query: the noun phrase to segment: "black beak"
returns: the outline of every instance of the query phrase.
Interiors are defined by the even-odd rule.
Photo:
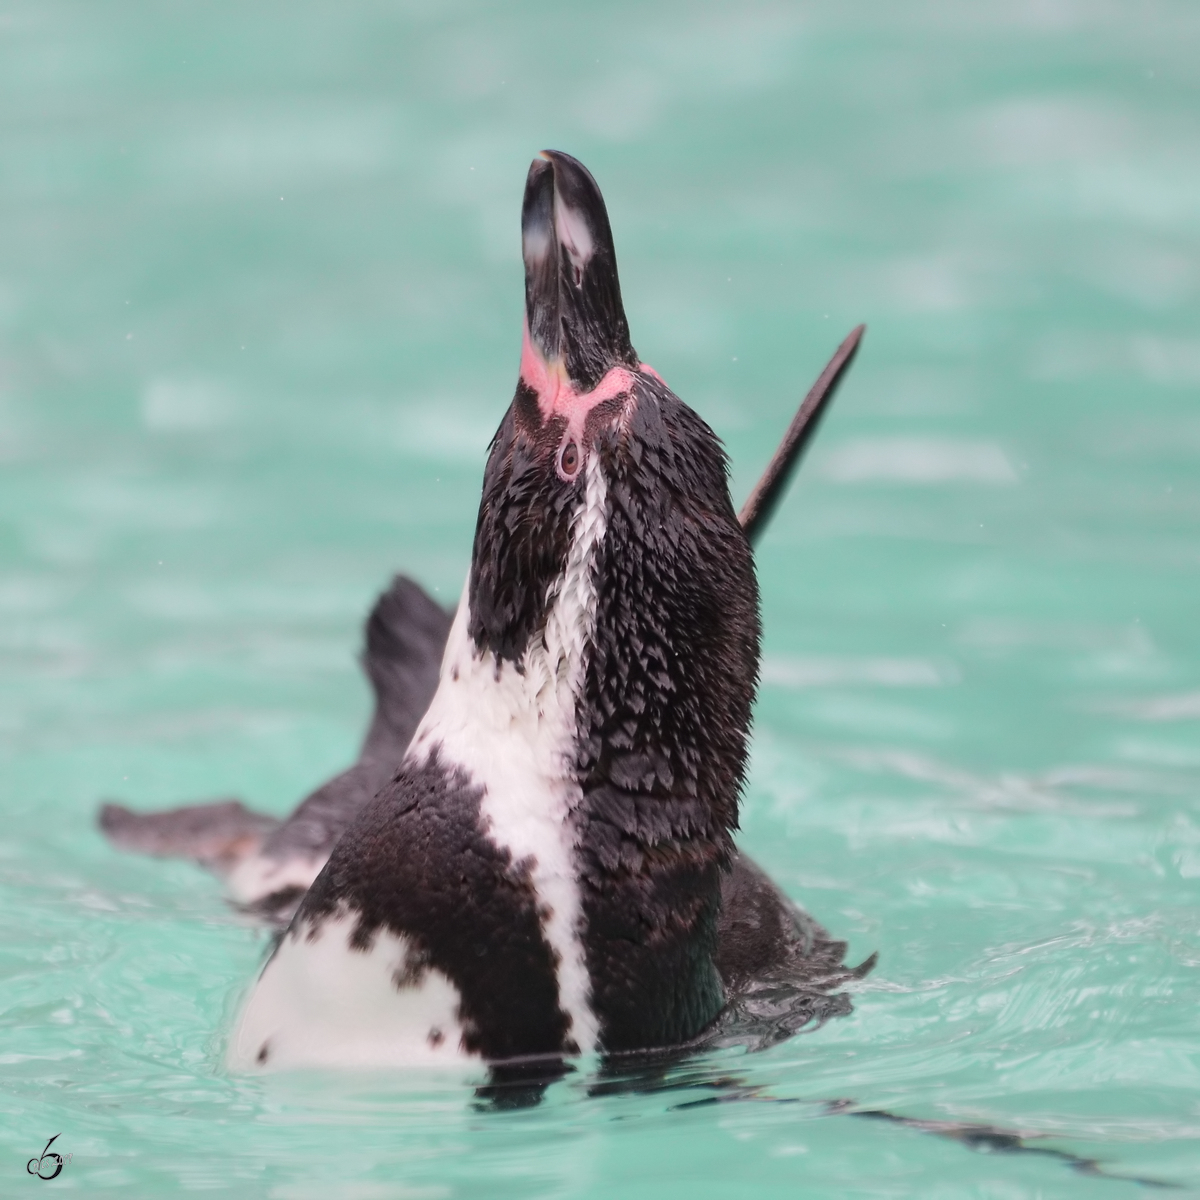
[[[637,367],[638,360],[629,340],[628,324],[623,310],[611,231],[603,197],[592,175],[580,162],[565,153],[546,150],[533,161],[528,174],[522,212],[523,253],[525,266],[527,327],[532,346],[549,367],[559,364],[580,391],[590,391],[614,365]]]

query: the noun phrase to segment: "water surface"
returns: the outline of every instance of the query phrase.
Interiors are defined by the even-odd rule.
[[[14,0],[0,12],[0,1116],[5,1195],[26,1186],[145,1197],[203,1190],[244,1197],[1111,1197],[1141,1192],[1094,1170],[1200,1187],[1200,905],[1200,11],[1186,0],[1127,5],[1091,0],[806,4],[276,3]],[[813,376],[851,325],[869,323],[864,350],[759,552],[766,655],[740,843],[876,972],[854,989],[854,1013],[755,1056],[725,1049],[678,1073],[676,1090],[598,1090],[586,1064],[531,1109],[481,1112],[466,1079],[442,1075],[228,1077],[220,1068],[221,1040],[266,939],[227,907],[218,884],[190,866],[116,856],[91,824],[101,797],[147,807],[229,794],[277,814],[353,757],[369,708],[356,662],[362,617],[392,572],[403,567],[449,602],[466,572],[484,451],[515,386],[522,302],[518,218],[526,163],[542,145],[568,149],[593,167],[609,202],[635,345],[726,440],[740,502]],[[872,1109],[920,1121],[997,1126],[1050,1154],[1027,1154],[850,1113]],[[23,1165],[54,1132],[71,1160],[51,1185],[26,1178]]]

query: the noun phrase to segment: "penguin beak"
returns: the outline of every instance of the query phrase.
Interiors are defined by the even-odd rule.
[[[526,319],[530,342],[549,369],[561,369],[581,391],[589,391],[616,365],[637,366],[621,299],[613,241],[605,204],[597,183],[583,164],[563,152],[546,150],[533,161],[528,174],[522,212],[522,239],[525,268]]]

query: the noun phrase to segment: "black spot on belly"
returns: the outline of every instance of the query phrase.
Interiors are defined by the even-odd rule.
[[[430,1029],[427,1038],[429,1044],[433,1049],[438,1047],[444,1042],[444,1035],[441,1029],[435,1027]]]
[[[428,954],[416,948],[410,947],[406,955],[404,965],[393,973],[393,982],[397,990],[401,990],[418,987],[424,981],[430,966],[430,960]]]
[[[269,1042],[264,1042],[257,1053],[256,1060],[258,1064],[266,1064],[269,1056]]]

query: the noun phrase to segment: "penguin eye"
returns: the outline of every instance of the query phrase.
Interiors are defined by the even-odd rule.
[[[578,469],[579,461],[578,448],[574,442],[569,442],[562,449],[559,462],[560,470],[564,476],[573,477]]]

